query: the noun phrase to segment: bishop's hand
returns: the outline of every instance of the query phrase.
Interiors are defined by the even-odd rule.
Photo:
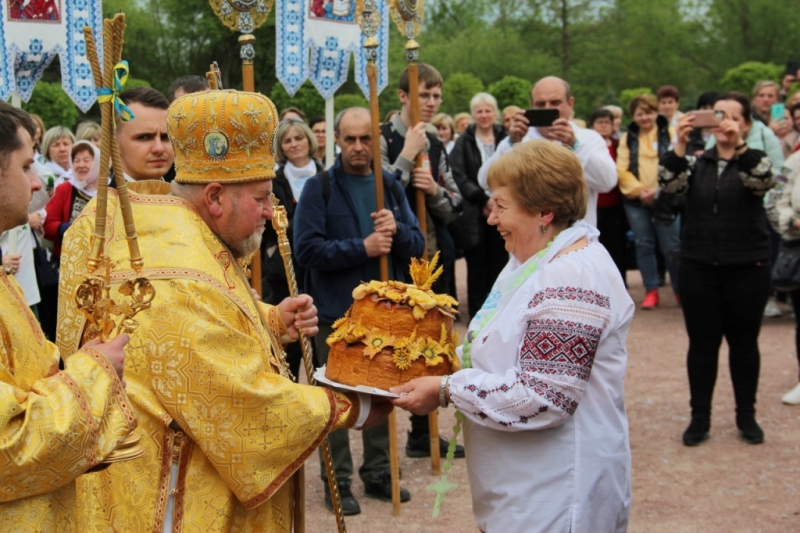
[[[283,320],[288,329],[288,335],[294,340],[298,340],[300,331],[308,337],[316,335],[319,330],[317,326],[318,322],[317,309],[313,302],[311,296],[303,294],[299,296],[286,298],[277,306],[281,314]]]

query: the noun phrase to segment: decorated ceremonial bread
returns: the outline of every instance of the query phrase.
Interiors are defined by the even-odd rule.
[[[364,385],[386,390],[419,377],[449,375],[460,368],[455,349],[458,343],[458,332],[453,330],[454,315],[457,302],[449,296],[432,293],[431,286],[442,273],[442,267],[436,268],[438,253],[430,263],[413,259],[410,269],[413,285],[395,281],[361,283],[353,292],[354,302],[344,317],[333,323],[334,332],[327,339],[330,349],[325,374],[328,379],[350,386]]]

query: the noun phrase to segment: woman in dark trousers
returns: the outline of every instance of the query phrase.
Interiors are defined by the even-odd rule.
[[[472,98],[471,109],[474,122],[459,136],[450,154],[453,177],[462,195],[463,214],[458,222],[461,231],[470,232],[477,236],[473,246],[464,249],[464,254],[467,264],[467,282],[469,313],[470,319],[476,314],[483,304],[494,282],[508,261],[508,253],[503,239],[497,231],[486,222],[491,209],[486,207],[489,198],[478,183],[478,172],[484,162],[490,158],[498,144],[508,135],[504,128],[496,123],[498,112],[496,100],[489,93],[478,93]]]
[[[765,152],[749,148],[741,136],[751,118],[749,99],[738,93],[728,93],[715,103],[714,109],[724,111],[725,119],[713,132],[717,145],[698,156],[687,155],[686,149],[694,118],[690,113],[680,119],[675,149],[661,156],[659,184],[667,192],[686,195],[681,244],[679,273],[681,285],[682,305],[689,341],[687,362],[691,399],[691,423],[682,436],[686,446],[696,446],[709,436],[712,397],[717,374],[719,349],[724,336],[729,346],[729,362],[736,404],[736,422],[743,440],[751,444],[763,443],[764,435],[755,418],[755,407],[760,365],[758,342],[763,309],[768,297],[770,285],[770,243],[762,197],[775,184],[770,161]]]

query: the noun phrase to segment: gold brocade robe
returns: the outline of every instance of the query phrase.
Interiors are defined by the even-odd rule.
[[[177,484],[174,491],[173,531],[198,533],[238,531],[290,532],[292,525],[292,494],[290,478],[330,431],[355,424],[359,411],[346,396],[321,388],[296,384],[279,375],[274,345],[286,330],[277,308],[254,301],[246,279],[230,253],[187,202],[169,194],[169,184],[154,181],[130,184],[130,195],[145,268],[141,274],[152,282],[156,292],[152,308],[135,316],[139,324],[127,348],[125,367],[127,390],[137,414],[145,455],[140,459],[113,465],[105,471],[85,477],[78,486],[79,516],[81,531],[162,532],[165,518],[172,462],[178,463]],[[78,345],[85,322],[70,298],[84,270],[96,207],[91,202],[66,234],[62,253],[58,342],[65,350]],[[113,284],[131,275],[121,210],[114,191],[109,195],[106,253],[114,262]],[[186,433],[175,432],[173,421]]]
[[[55,346],[46,339],[15,280],[0,271],[0,532],[49,532],[70,533],[78,530],[75,524],[75,479],[105,458],[136,425],[136,420],[119,378],[108,360],[97,350],[85,349],[73,354],[65,371],[59,371],[59,353]]]

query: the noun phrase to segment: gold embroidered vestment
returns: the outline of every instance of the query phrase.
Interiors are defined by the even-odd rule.
[[[75,353],[64,371],[59,371],[59,351],[45,337],[15,280],[0,271],[0,532],[49,532],[70,533],[75,531],[75,479],[88,469],[101,462],[136,425],[135,417],[121,383],[109,361],[97,350],[85,349]]]
[[[161,532],[164,525],[173,460],[179,466],[174,496],[173,531],[189,532],[238,531],[291,532],[291,476],[331,430],[354,425],[359,411],[346,396],[322,388],[298,385],[280,375],[274,344],[286,330],[277,308],[254,301],[234,259],[187,201],[168,194],[170,185],[159,182],[131,183],[131,200],[145,268],[141,274],[153,283],[157,295],[150,309],[135,316],[140,324],[126,350],[125,376],[146,454],[140,459],[112,465],[105,471],[82,478],[78,486],[79,516],[81,531],[116,531]],[[91,202],[66,234],[62,258],[58,343],[65,348],[78,346],[85,321],[71,298],[84,270],[96,205]],[[112,297],[125,276],[132,276],[117,196],[109,194],[106,253],[113,260]]]

